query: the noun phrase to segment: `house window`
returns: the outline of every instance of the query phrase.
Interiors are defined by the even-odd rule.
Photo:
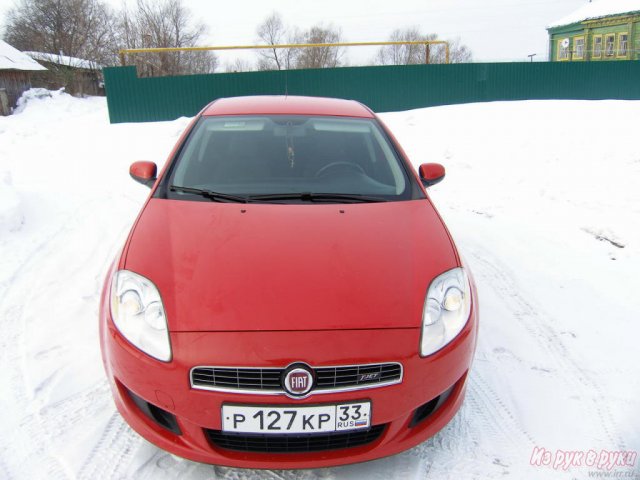
[[[585,38],[583,37],[575,37],[574,40],[574,57],[572,58],[579,59],[583,59],[584,57],[584,52]]]
[[[605,55],[608,56],[614,56],[614,52],[615,34],[607,34],[605,38]]]
[[[563,44],[563,39],[561,39],[557,41],[557,60],[567,60],[569,57],[569,49],[567,45],[567,47],[563,47],[562,42]]]
[[[592,58],[601,58],[602,56],[602,45],[603,39],[601,35],[598,35],[593,37],[593,41]]]
[[[625,31],[625,33],[620,33],[618,36],[618,47],[617,56],[620,57],[625,57],[627,56],[628,46],[628,35]]]

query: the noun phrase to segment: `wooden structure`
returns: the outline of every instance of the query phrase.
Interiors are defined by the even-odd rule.
[[[102,66],[92,61],[60,54],[27,51],[26,54],[46,67],[47,71],[35,73],[32,77],[32,86],[55,90],[64,88],[67,93],[77,96],[92,95],[104,95],[104,88],[102,78]]]
[[[0,102],[0,115],[6,115],[10,114],[20,96],[25,91],[32,87],[31,81],[31,77],[34,72],[47,71],[44,67],[28,56],[1,40],[0,41],[0,92],[2,90]]]

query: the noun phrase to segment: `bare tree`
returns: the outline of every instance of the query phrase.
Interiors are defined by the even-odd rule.
[[[206,32],[206,27],[201,23],[193,23],[189,10],[183,5],[182,0],[164,0],[158,1],[138,0],[134,10],[123,9],[120,18],[120,42],[127,48],[157,48],[196,47]],[[212,51],[186,51],[137,54],[131,57],[141,76],[157,76],[202,73],[212,73],[218,66],[217,56]]]
[[[296,68],[333,68],[341,65],[341,59],[344,53],[343,47],[326,46],[301,49],[297,56],[295,64]],[[317,44],[325,44],[342,42],[342,34],[341,29],[331,26],[316,25],[296,37],[296,43]]]
[[[233,62],[227,62],[224,68],[226,73],[231,73],[246,72],[254,70],[254,66],[250,61],[243,58],[235,58]]]
[[[115,15],[110,8],[99,0],[19,0],[7,14],[6,21],[5,40],[20,50],[59,54],[87,59],[102,64],[114,64],[117,41],[115,31]]]
[[[381,47],[378,51],[376,59],[376,63],[384,65],[401,65],[426,63],[427,50],[424,45],[408,44],[400,45],[388,45]],[[433,40],[437,37],[434,35],[423,35],[417,27],[411,27],[403,30],[399,29],[394,30],[388,39],[391,42],[404,42],[427,41]]]
[[[267,45],[278,45],[292,42],[292,38],[279,13],[274,11],[263,23],[259,25],[256,31],[259,43]],[[273,48],[269,50],[258,51],[259,58],[258,67],[261,70],[280,70],[292,68],[294,57],[294,50],[287,48],[279,49]]]
[[[473,57],[472,52],[468,46],[461,44],[460,38],[456,38],[453,40],[449,40],[450,57],[449,59],[450,63],[468,63],[472,61]],[[440,63],[444,63],[444,60],[437,62]],[[444,50],[443,52],[439,55],[444,55]]]
[[[381,65],[400,65],[434,63],[446,63],[446,51],[444,45],[431,45],[427,48],[425,45],[411,44],[404,44],[402,45],[387,45],[380,48],[376,56],[375,63]],[[393,31],[388,40],[394,42],[439,41],[437,34],[422,34],[417,26],[403,29],[397,29]],[[470,50],[467,46],[461,44],[459,38],[453,41],[449,41],[449,48],[450,52],[449,59],[450,63],[457,63],[470,62],[472,59],[472,54]]]
[[[303,68],[326,68],[339,66],[344,52],[341,47],[320,47],[298,48],[293,47],[278,49],[274,48],[267,50],[259,51],[258,70],[276,70]],[[281,15],[277,12],[273,12],[258,27],[256,32],[260,43],[266,45],[336,43],[342,41],[342,33],[340,29],[333,26],[316,25],[305,31],[288,27],[284,22]]]

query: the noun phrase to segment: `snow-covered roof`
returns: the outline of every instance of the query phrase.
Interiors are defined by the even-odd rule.
[[[92,61],[84,59],[57,54],[28,51],[25,54],[36,60],[47,62],[70,67],[92,70],[97,70],[102,69],[102,65]]]
[[[45,67],[39,64],[29,56],[18,50],[0,39],[0,70],[17,70],[30,71],[47,70]]]
[[[587,3],[570,14],[550,24],[547,28],[552,28],[577,23],[582,21],[635,12],[640,12],[640,0],[594,0],[593,2]]]

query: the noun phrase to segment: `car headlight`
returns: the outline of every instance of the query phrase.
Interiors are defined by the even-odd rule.
[[[455,268],[436,277],[429,286],[424,303],[420,352],[421,356],[428,356],[438,351],[454,339],[461,331],[468,321],[471,305],[471,292],[468,278],[463,268]]]
[[[113,322],[121,334],[136,347],[156,359],[167,362],[171,360],[171,348],[165,312],[159,291],[151,281],[142,276],[127,270],[120,270],[114,274],[111,289],[111,311]]]

